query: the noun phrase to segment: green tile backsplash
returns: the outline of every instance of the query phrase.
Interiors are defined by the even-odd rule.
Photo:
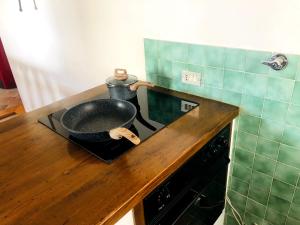
[[[145,39],[144,43],[145,49],[145,60],[147,79],[156,85],[213,99],[239,106],[242,114],[236,119],[234,134],[235,138],[229,181],[228,194],[233,204],[242,215],[247,225],[253,224],[255,222],[259,225],[300,225],[300,182],[299,178],[300,166],[300,55],[287,55],[289,62],[288,67],[281,71],[275,71],[260,63],[271,56],[271,52],[254,51],[210,46]],[[183,70],[197,72],[202,74],[201,86],[185,84],[181,83],[181,74]],[[233,225],[238,224],[235,220],[228,205],[225,220],[227,225]]]

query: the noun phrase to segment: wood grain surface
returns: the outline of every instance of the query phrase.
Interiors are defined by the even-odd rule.
[[[238,115],[238,108],[222,103],[194,96],[158,88],[153,88],[156,90],[199,102],[201,106],[196,108],[163,129],[156,134],[124,154],[110,165],[104,163],[52,131],[37,122],[38,118],[107,91],[106,86],[102,85],[85,92],[71,97],[35,111],[22,115],[0,124],[0,225],[88,225],[113,224],[117,221],[127,212],[135,206],[158,185],[192,156],[218,132],[228,124]]]

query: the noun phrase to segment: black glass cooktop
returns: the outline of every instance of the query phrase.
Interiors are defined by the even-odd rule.
[[[165,126],[171,123],[199,104],[169,95],[145,88],[138,88],[137,97],[130,100],[137,108],[138,113],[130,129],[133,132],[143,141],[145,140],[160,130]],[[111,140],[103,142],[89,142],[80,140],[70,136],[69,132],[62,127],[60,123],[60,119],[62,115],[67,109],[63,109],[40,119],[38,121],[52,130],[81,147],[98,158],[108,163],[115,159],[123,153],[130,149],[134,146],[131,142],[124,138],[117,140]],[[98,96],[89,100],[109,98],[108,93]]]

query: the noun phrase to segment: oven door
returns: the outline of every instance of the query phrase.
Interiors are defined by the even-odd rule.
[[[186,193],[184,197],[174,205],[165,213],[161,215],[159,219],[147,224],[152,225],[213,225],[218,218],[221,214],[224,208],[224,203],[226,188],[227,167],[228,163],[228,159],[224,159],[219,168],[218,172],[209,183],[205,186],[200,183],[192,188]]]
[[[163,183],[144,199],[143,203],[144,219],[146,225],[213,225],[222,212],[224,205],[227,177],[227,171],[229,158],[230,125],[225,128],[200,150],[186,163]]]

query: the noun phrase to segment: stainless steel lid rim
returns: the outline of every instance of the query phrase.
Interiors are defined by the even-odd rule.
[[[106,79],[106,83],[107,85],[112,87],[119,86],[125,86],[127,87],[137,82],[138,80],[137,76],[132,75],[128,75],[128,79],[124,80],[117,80],[113,77],[110,77]]]

